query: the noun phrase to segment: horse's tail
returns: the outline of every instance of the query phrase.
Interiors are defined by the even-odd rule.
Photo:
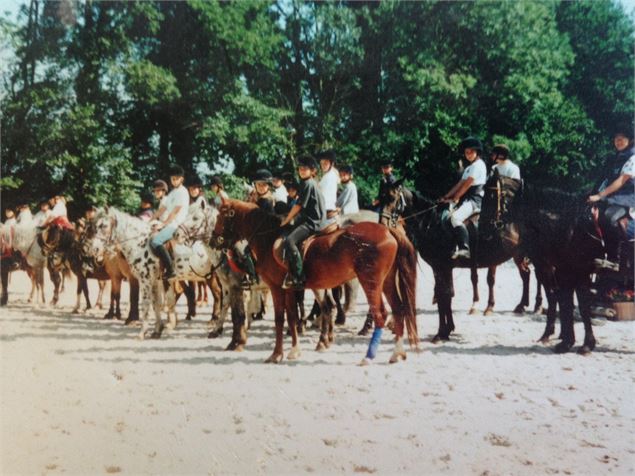
[[[416,288],[417,266],[417,254],[416,250],[402,228],[389,228],[392,235],[397,241],[398,245],[398,250],[395,263],[396,269],[395,277],[396,281],[396,287],[402,310],[408,335],[408,339],[411,347],[418,348],[418,337],[416,317]]]

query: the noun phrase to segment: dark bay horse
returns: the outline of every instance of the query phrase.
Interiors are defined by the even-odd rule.
[[[390,362],[396,362],[405,358],[402,342],[405,322],[411,346],[416,347],[418,343],[415,300],[416,290],[416,251],[405,235],[375,223],[360,223],[323,236],[316,237],[305,252],[305,264],[306,288],[314,291],[319,300],[324,296],[320,291],[338,286],[357,277],[367,297],[376,328],[363,364],[368,363],[375,357],[387,315],[387,311],[382,302],[382,292],[386,297],[394,315],[395,349]],[[217,221],[212,242],[215,246],[229,247],[237,240],[246,239],[256,257],[256,270],[263,281],[270,287],[274,304],[276,339],[274,350],[266,362],[279,363],[283,357],[283,337],[284,317],[286,312],[292,340],[292,348],[287,359],[299,358],[297,323],[298,313],[296,302],[296,291],[281,288],[287,270],[274,250],[274,245],[281,235],[280,219],[261,210],[257,205],[236,200],[224,200]],[[333,313],[323,317],[320,340],[318,350],[327,348],[333,340]]]
[[[574,308],[574,291],[577,296],[586,336],[579,352],[584,354],[592,351],[596,344],[592,329],[590,307],[592,298],[591,291],[591,275],[594,271],[594,260],[604,256],[604,250],[597,228],[592,219],[585,195],[568,193],[553,189],[526,187],[521,199],[515,203],[512,212],[514,221],[519,224],[523,238],[523,246],[537,269],[553,270],[552,282],[546,287],[554,290],[560,309],[561,331],[561,342],[556,345],[555,352],[562,353],[571,350],[575,343],[573,314]],[[548,328],[553,326],[555,315],[548,314]]]
[[[512,222],[498,223],[495,230],[485,225],[490,219],[481,217],[482,221],[478,228],[478,240],[474,239],[476,234],[474,228],[470,227],[472,259],[451,260],[451,256],[454,249],[454,240],[451,232],[442,221],[440,206],[434,201],[403,188],[399,181],[389,191],[391,202],[384,207],[384,214],[392,214],[397,210],[403,215],[407,232],[422,257],[432,268],[435,279],[434,293],[439,313],[439,326],[437,334],[432,338],[433,343],[448,339],[455,328],[453,320],[451,301],[454,295],[453,276],[453,267],[471,268],[474,296],[473,302],[478,301],[478,291],[476,285],[476,268],[489,268],[488,283],[490,290],[486,315],[492,311],[494,304],[493,288],[495,283],[493,270],[499,265],[512,258],[519,268],[523,282],[523,298],[515,310],[520,312],[528,302],[528,294],[529,272],[523,264],[525,255],[520,246],[519,226]],[[485,200],[483,209],[487,205]]]

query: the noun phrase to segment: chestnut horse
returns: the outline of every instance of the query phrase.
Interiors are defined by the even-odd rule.
[[[313,289],[324,313],[323,299],[325,290],[336,287],[357,277],[366,295],[375,324],[375,330],[362,365],[368,364],[375,357],[388,313],[382,302],[382,292],[386,297],[394,315],[395,350],[389,362],[396,362],[406,357],[402,342],[405,324],[407,328],[410,345],[416,348],[418,343],[415,300],[416,290],[416,251],[404,234],[375,223],[364,222],[326,235],[315,237],[305,250],[304,267],[307,289]],[[256,270],[263,281],[270,287],[274,305],[276,338],[274,350],[266,362],[277,363],[283,359],[283,338],[284,316],[286,311],[293,346],[287,358],[291,360],[299,358],[297,323],[298,315],[295,290],[284,290],[282,284],[287,271],[273,245],[281,234],[280,219],[260,209],[257,205],[236,200],[224,199],[214,232],[213,245],[229,248],[236,240],[246,239],[256,258]],[[322,318],[322,328],[317,350],[327,349],[333,340],[333,312]]]

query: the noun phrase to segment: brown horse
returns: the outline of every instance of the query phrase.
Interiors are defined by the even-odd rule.
[[[416,282],[416,251],[405,235],[375,223],[360,223],[347,228],[314,238],[305,251],[305,265],[306,288],[315,291],[317,299],[322,299],[324,290],[333,288],[357,277],[367,297],[371,313],[375,322],[375,330],[366,355],[361,364],[368,364],[375,357],[388,313],[382,302],[382,292],[386,297],[394,315],[395,349],[390,361],[395,362],[406,358],[402,343],[405,322],[411,347],[416,347],[418,343],[415,304]],[[219,215],[214,232],[213,245],[225,247],[231,246],[236,240],[247,239],[256,257],[256,268],[259,275],[270,288],[274,304],[276,339],[274,350],[266,362],[277,363],[283,359],[283,331],[285,310],[292,339],[292,348],[287,358],[291,360],[299,357],[297,323],[298,315],[295,290],[283,290],[282,285],[287,270],[274,250],[274,244],[281,234],[280,219],[260,209],[257,205],[235,200],[224,200]],[[322,318],[323,324],[317,350],[327,349],[333,340],[333,312]]]

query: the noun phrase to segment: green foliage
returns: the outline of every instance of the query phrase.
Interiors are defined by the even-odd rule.
[[[3,197],[19,195],[32,201],[63,188],[77,213],[84,202],[109,203],[131,210],[138,204],[138,189],[165,175],[170,164],[180,163],[189,175],[197,170],[235,171],[224,177],[231,195],[243,196],[242,177],[248,177],[259,167],[292,171],[295,156],[329,147],[337,150],[338,162],[354,165],[361,204],[368,206],[377,193],[380,161],[389,158],[396,162],[396,174],[429,196],[444,193],[456,179],[459,141],[467,135],[477,135],[489,149],[496,142],[507,142],[527,181],[578,189],[589,184],[609,147],[613,125],[634,118],[635,90],[633,79],[635,24],[619,2],[504,1],[446,2],[307,2],[296,0],[226,2],[199,0],[184,2],[57,2],[50,0],[24,0],[16,23],[0,18],[0,43],[7,53],[0,94],[2,129],[0,180]]]

